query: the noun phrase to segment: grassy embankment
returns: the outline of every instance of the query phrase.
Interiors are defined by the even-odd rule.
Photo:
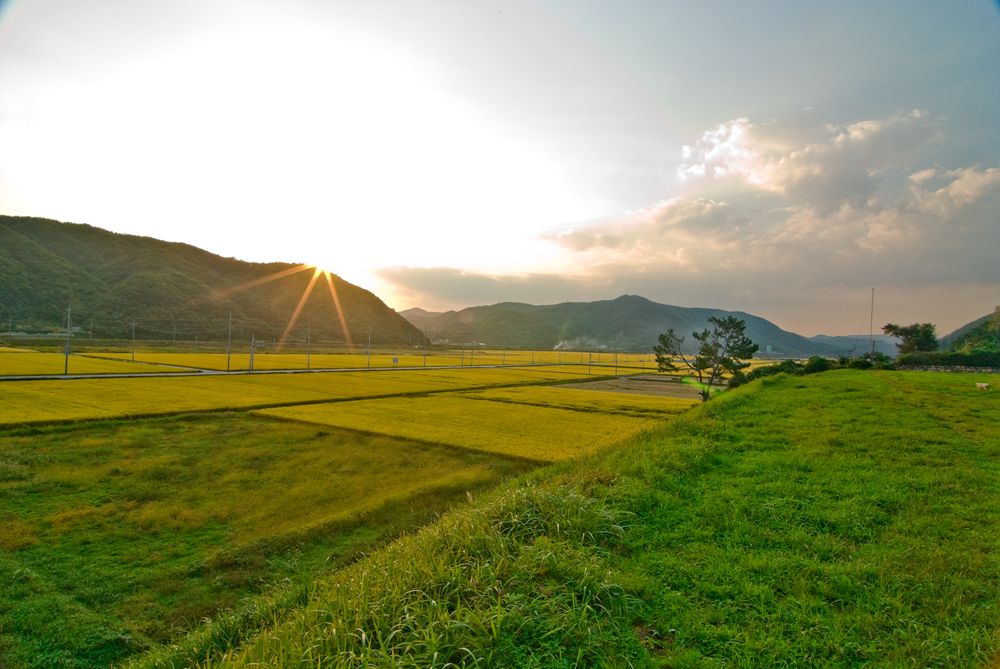
[[[729,393],[616,450],[556,466],[447,515],[442,521],[318,582],[308,602],[286,612],[280,599],[261,604],[258,616],[224,617],[174,649],[163,649],[135,662],[134,667],[181,666],[210,657],[210,666],[489,666],[844,667],[981,666],[995,660],[1000,619],[1000,573],[996,561],[1000,514],[1000,393],[975,390],[977,375],[846,371],[801,378],[772,377]],[[247,620],[270,620],[267,634],[253,634]]]

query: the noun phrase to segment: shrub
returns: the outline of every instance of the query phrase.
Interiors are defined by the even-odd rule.
[[[980,350],[969,353],[949,351],[945,352],[918,352],[899,355],[895,363],[900,366],[954,366],[977,367],[1000,367],[1000,352],[993,352]]]
[[[831,368],[831,363],[826,359],[819,356],[812,356],[804,366],[802,371],[806,374],[812,374],[826,371]]]

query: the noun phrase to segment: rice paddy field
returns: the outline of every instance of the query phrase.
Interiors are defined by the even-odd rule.
[[[169,367],[150,364],[135,364],[123,361],[90,357],[71,354],[67,360],[63,354],[28,351],[7,348],[0,350],[0,376],[82,374],[117,374],[166,373],[184,371],[175,367]]]
[[[617,394],[611,395],[573,388],[529,386],[525,387],[483,390],[462,393],[461,397],[471,399],[591,412],[620,414],[645,418],[666,417],[676,415],[698,404],[697,400],[629,394]]]
[[[7,382],[0,386],[0,426],[10,426],[87,420],[165,415],[194,411],[234,410],[293,404],[486,387],[500,385],[544,383],[586,378],[585,372],[535,368],[487,369],[466,368],[450,370],[389,371],[282,374],[256,374],[219,376],[52,380]]]
[[[293,369],[340,369],[461,366],[546,365],[578,365],[604,369],[619,369],[621,373],[650,372],[656,369],[655,358],[650,354],[617,354],[604,352],[584,353],[564,351],[509,351],[471,349],[467,350],[432,351],[425,355],[419,351],[373,351],[371,356],[356,352],[306,354],[302,353],[260,352],[254,355],[254,369],[258,371]],[[163,352],[138,350],[135,354],[135,362],[221,371],[239,371],[249,369],[250,353],[190,352]],[[86,355],[113,360],[130,361],[133,353],[126,351],[114,352],[93,352]]]
[[[648,417],[638,418],[596,411],[585,413],[547,406],[511,403],[505,406],[452,395],[437,395],[423,398],[393,398],[329,404],[286,407],[256,411],[255,415],[306,422],[340,428],[422,440],[545,463],[576,457],[634,436],[652,424]]]

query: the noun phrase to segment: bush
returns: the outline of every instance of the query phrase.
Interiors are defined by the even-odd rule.
[[[899,366],[954,366],[977,367],[1000,367],[1000,352],[993,352],[981,350],[969,353],[949,351],[945,352],[919,352],[900,355],[895,362]]]
[[[727,384],[727,389],[732,389],[740,386],[745,384],[749,382],[748,376],[741,371],[736,371],[733,375],[729,380]]]
[[[853,369],[869,369],[874,365],[866,359],[860,358],[852,361],[849,366]]]
[[[831,368],[831,363],[826,359],[819,356],[812,356],[804,366],[802,371],[806,374],[812,374],[826,371]]]

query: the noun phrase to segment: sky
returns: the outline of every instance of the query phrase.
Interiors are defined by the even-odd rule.
[[[390,307],[440,311],[506,300],[545,304],[640,295],[661,303],[745,311],[802,334],[853,334],[868,329],[871,292],[875,288],[875,324],[933,322],[942,336],[1000,305],[1000,9],[993,1],[691,2],[632,0],[463,1],[209,0],[0,0],[0,213],[50,218],[195,245],[229,258],[316,264],[377,293]]]

